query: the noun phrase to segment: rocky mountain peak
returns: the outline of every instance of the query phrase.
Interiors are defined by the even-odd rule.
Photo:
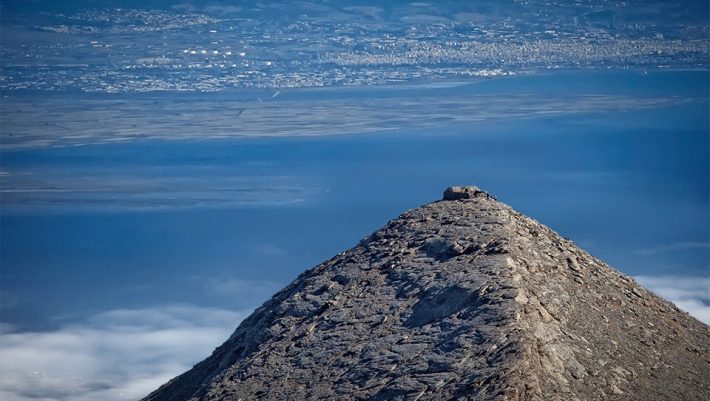
[[[242,322],[233,335],[208,358],[148,396],[145,400],[315,400],[319,399],[408,400],[679,400],[710,398],[710,329],[546,227],[517,212],[476,187],[451,187],[444,192],[444,199],[406,212],[346,251],[305,272]]]

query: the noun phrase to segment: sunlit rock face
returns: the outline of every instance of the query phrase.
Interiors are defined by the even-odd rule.
[[[211,356],[148,396],[144,400],[311,400],[322,399],[413,400],[675,400],[710,399],[710,329],[541,224],[517,212],[476,187],[450,187],[442,200],[405,212],[349,250],[305,272],[256,311]]]

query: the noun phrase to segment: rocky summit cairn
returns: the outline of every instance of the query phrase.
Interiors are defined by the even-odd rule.
[[[655,295],[538,222],[524,216],[475,187],[451,187],[445,192],[444,199],[406,212],[347,251],[307,271],[244,320],[229,339],[208,358],[147,396],[145,400],[538,400],[710,400],[710,328]]]
[[[481,196],[490,197],[487,193],[481,190],[475,186],[453,186],[455,187],[450,187],[445,190],[443,200],[451,200],[470,199]]]

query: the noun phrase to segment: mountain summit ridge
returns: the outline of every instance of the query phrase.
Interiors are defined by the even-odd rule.
[[[477,187],[450,187],[444,194],[444,199],[407,211],[350,249],[305,272],[244,320],[229,339],[206,359],[143,399],[147,400],[314,400],[318,399],[407,400],[677,400],[710,399],[710,328],[653,294],[540,223],[517,212]]]

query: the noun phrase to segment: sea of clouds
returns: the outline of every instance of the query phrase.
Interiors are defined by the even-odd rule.
[[[173,377],[185,371],[207,356],[228,337],[249,311],[238,312],[221,309],[174,305],[160,308],[112,310],[97,314],[80,323],[63,326],[54,331],[44,332],[18,332],[5,325],[0,340],[0,399],[16,401],[89,401],[138,400]]]

